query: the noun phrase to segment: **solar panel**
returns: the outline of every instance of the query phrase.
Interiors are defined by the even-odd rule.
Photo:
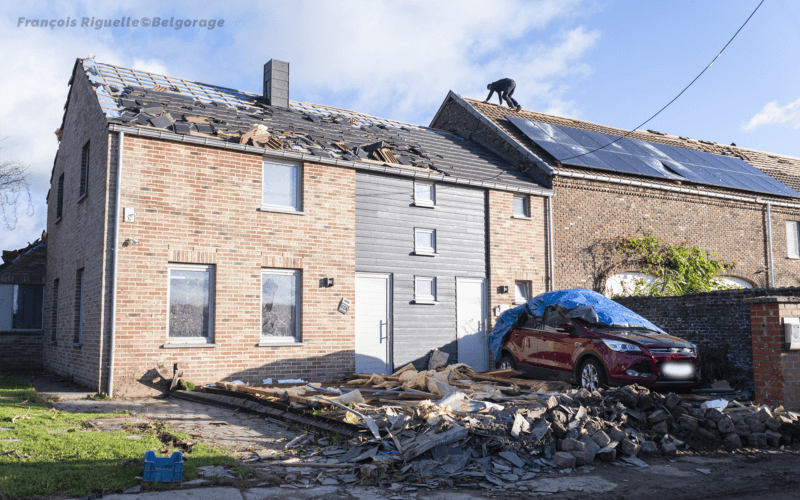
[[[565,164],[659,178],[684,180],[697,183],[736,189],[794,197],[800,197],[799,193],[739,158],[720,155],[657,143],[643,141],[528,120],[512,116],[505,117],[555,159]]]

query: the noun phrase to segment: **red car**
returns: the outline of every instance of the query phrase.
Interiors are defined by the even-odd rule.
[[[589,323],[581,319],[566,318],[553,307],[546,307],[543,317],[529,317],[524,311],[518,327],[511,330],[502,346],[499,369],[517,369],[529,376],[539,379],[560,380],[578,384],[592,392],[599,387],[637,383],[644,386],[694,386],[701,380],[696,346],[682,339],[642,327],[607,327]]]

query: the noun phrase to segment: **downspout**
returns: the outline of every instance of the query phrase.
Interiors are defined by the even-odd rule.
[[[775,288],[774,273],[774,263],[772,245],[771,218],[771,204],[768,200],[766,203],[767,211],[767,232],[768,240],[769,270],[770,288]]]
[[[113,398],[113,381],[115,354],[115,330],[117,302],[118,256],[119,229],[120,225],[121,174],[123,149],[124,132],[119,131],[117,172],[116,187],[115,217],[113,246],[112,293],[112,298],[110,336],[110,352],[108,378],[108,396]]]
[[[549,287],[548,291],[554,291],[554,265],[553,242],[553,228],[552,205],[552,197],[547,197],[547,202],[548,222],[547,226],[548,236],[547,234],[548,241],[549,263]]]

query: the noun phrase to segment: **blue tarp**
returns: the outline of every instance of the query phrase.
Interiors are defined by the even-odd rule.
[[[665,332],[641,316],[608,298],[596,292],[586,289],[571,289],[544,293],[528,300],[527,303],[507,310],[501,314],[488,338],[488,344],[497,362],[500,358],[501,348],[507,334],[517,326],[522,312],[526,311],[531,317],[541,317],[548,306],[555,306],[561,310],[570,311],[566,315],[570,317],[583,319],[589,322],[603,325],[625,327],[637,326],[644,327],[663,333]]]

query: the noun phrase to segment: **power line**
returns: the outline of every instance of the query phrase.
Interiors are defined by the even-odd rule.
[[[692,86],[721,55],[730,44],[749,21],[764,2],[766,0],[761,0],[754,10],[719,52],[705,68],[676,96],[652,116],[635,128],[624,135],[605,145],[582,154],[558,160],[563,163],[564,161],[584,156],[605,148],[628,136],[638,129],[639,129],[656,117],[675,101]]]

